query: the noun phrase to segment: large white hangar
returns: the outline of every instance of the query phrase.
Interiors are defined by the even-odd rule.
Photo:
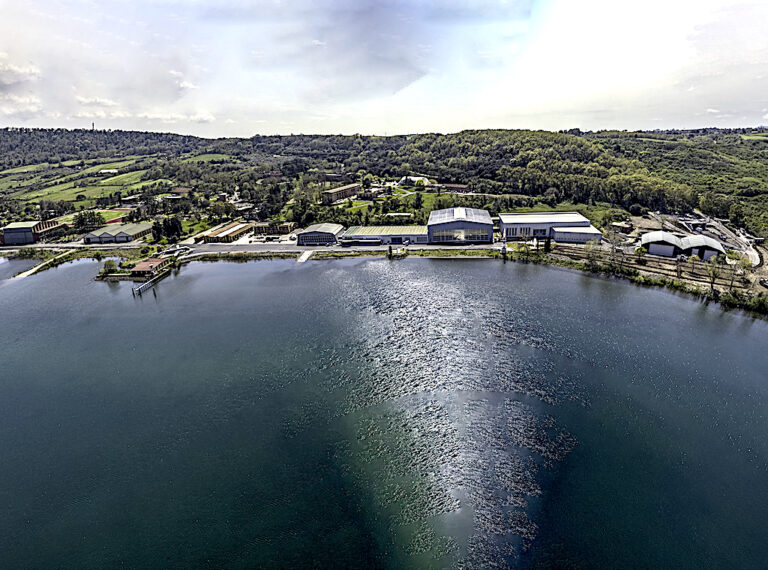
[[[537,213],[500,213],[500,231],[503,239],[510,240],[526,240],[534,238],[543,239],[550,238],[558,242],[585,243],[592,240],[602,238],[601,232],[591,224],[587,218],[577,212],[541,212]]]
[[[456,207],[431,212],[429,218],[427,226],[429,243],[441,243],[445,244],[452,243],[493,243],[493,223],[488,211],[472,208]]]
[[[670,257],[682,254],[690,256],[695,255],[705,261],[716,255],[725,254],[725,250],[721,244],[710,237],[699,235],[680,237],[665,231],[655,231],[644,234],[641,239],[641,245],[647,249],[649,254]]]
[[[325,245],[337,243],[338,238],[342,235],[344,228],[339,224],[329,223],[313,224],[297,234],[297,245]]]

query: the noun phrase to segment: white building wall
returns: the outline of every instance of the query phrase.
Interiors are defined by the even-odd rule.
[[[552,237],[555,241],[563,243],[586,243],[592,240],[601,240],[602,236],[598,234],[592,233],[562,232],[558,232],[554,227]]]
[[[503,237],[507,239],[516,239],[537,237],[542,238],[551,237],[553,229],[559,226],[568,227],[583,225],[589,227],[589,220],[584,223],[570,222],[556,222],[536,223],[513,223],[509,224],[502,222],[500,224],[500,231]]]

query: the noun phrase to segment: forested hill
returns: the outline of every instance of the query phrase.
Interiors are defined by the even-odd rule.
[[[764,130],[723,130],[679,131],[663,133],[631,132],[563,133],[498,130],[466,131],[449,135],[431,134],[386,137],[293,135],[289,136],[258,136],[248,139],[206,139],[168,134],[111,131],[18,129],[0,129],[0,170],[31,164],[101,157],[146,156],[167,171],[174,161],[199,153],[218,153],[231,158],[231,165],[206,163],[184,169],[187,184],[196,182],[194,176],[203,176],[206,168],[225,172],[255,166],[270,165],[294,176],[309,171],[345,172],[355,178],[369,173],[375,176],[423,175],[441,182],[467,183],[477,193],[533,196],[551,205],[562,202],[585,203],[606,203],[628,209],[683,210],[698,208],[711,215],[728,218],[762,236],[768,235],[768,133]],[[217,176],[225,184],[226,175]]]

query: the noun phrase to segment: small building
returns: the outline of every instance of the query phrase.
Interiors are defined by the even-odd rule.
[[[538,212],[534,213],[500,213],[500,232],[503,240],[528,240],[533,238],[544,239],[550,238],[556,241],[566,241],[572,243],[585,243],[590,240],[603,237],[601,233],[591,225],[589,220],[577,212]],[[560,229],[556,237],[555,228]]]
[[[478,243],[493,243],[493,223],[488,211],[472,208],[456,207],[431,212],[427,223],[429,243],[455,243],[459,244]]]
[[[102,169],[98,171],[98,175],[99,174],[111,175],[118,174],[119,170],[117,169]]]
[[[171,190],[172,194],[183,197],[188,197],[192,191],[191,188],[185,187],[178,187]]]
[[[353,184],[350,184],[336,188],[323,191],[322,194],[322,202],[324,205],[328,205],[332,204],[338,200],[344,199],[356,195],[361,189],[361,185],[357,183]]]
[[[551,237],[555,242],[566,243],[578,243],[582,244],[595,240],[601,241],[603,237],[601,231],[590,225],[588,226],[582,226],[570,227],[566,226],[558,227],[553,227],[551,231]]]
[[[313,224],[297,234],[297,245],[325,245],[337,243],[345,228],[339,224],[329,223]]]
[[[172,264],[172,258],[150,258],[139,263],[131,269],[131,276],[139,278],[150,278],[161,272]]]
[[[647,249],[649,254],[670,257],[674,257],[681,254],[689,256],[696,255],[704,262],[714,256],[726,253],[722,245],[710,237],[699,235],[680,237],[665,231],[655,231],[644,234],[641,239],[641,245]]]
[[[354,226],[348,229],[341,238],[342,245],[376,245],[385,244],[400,245],[409,243],[428,244],[428,226],[414,225],[407,226]]]
[[[91,232],[85,235],[83,240],[85,244],[124,243],[133,241],[151,233],[152,231],[152,224],[147,222],[142,223],[128,224],[112,224]]]
[[[32,244],[44,238],[47,232],[59,227],[59,222],[51,219],[46,221],[14,222],[7,225],[3,228],[2,242],[6,245],[21,245]]]
[[[203,236],[203,241],[206,243],[230,243],[246,235],[253,229],[254,224],[247,222],[234,222],[223,227],[210,232]]]
[[[295,229],[297,224],[293,222],[264,221],[266,222],[259,222],[254,224],[254,233],[260,235],[283,235],[291,233]]]

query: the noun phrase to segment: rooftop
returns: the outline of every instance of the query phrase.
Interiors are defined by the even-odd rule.
[[[533,212],[531,213],[501,213],[499,216],[502,223],[509,224],[523,223],[528,224],[567,223],[576,225],[579,224],[589,224],[589,220],[578,212]]]
[[[15,229],[30,229],[41,223],[40,221],[31,221],[29,222],[14,222],[7,225],[2,230]]]
[[[553,231],[565,233],[588,233],[596,235],[603,235],[598,229],[593,226],[589,225],[590,226],[561,226],[553,228]]]
[[[352,183],[354,184],[350,184],[343,186],[323,191],[326,193],[330,194],[335,193],[339,191],[342,191],[349,190],[356,187],[360,187],[360,183]]]
[[[151,230],[152,224],[148,222],[143,223],[125,224],[111,224],[88,233],[95,235],[116,235],[120,233],[134,234],[146,231]]]
[[[665,242],[676,246],[683,250],[696,247],[707,247],[724,254],[725,250],[721,244],[715,240],[707,236],[697,235],[679,237],[669,232],[661,231],[653,231],[643,235],[640,243],[644,246],[650,243]]]
[[[314,224],[308,227],[300,233],[318,232],[327,233],[331,233],[337,235],[345,229],[340,224],[330,223],[322,223],[320,224]]]
[[[356,236],[400,235],[412,235],[421,234],[426,235],[428,232],[427,226],[415,225],[403,225],[401,226],[354,226],[348,229],[345,233],[345,237]]]
[[[166,259],[154,258],[150,258],[140,262],[137,265],[133,267],[132,271],[138,272],[142,272],[151,271],[159,266],[168,260]]]
[[[465,221],[473,223],[479,223],[492,225],[492,221],[489,212],[479,209],[460,207],[457,207],[440,210],[432,211],[429,216],[428,225],[439,224],[460,221]]]

